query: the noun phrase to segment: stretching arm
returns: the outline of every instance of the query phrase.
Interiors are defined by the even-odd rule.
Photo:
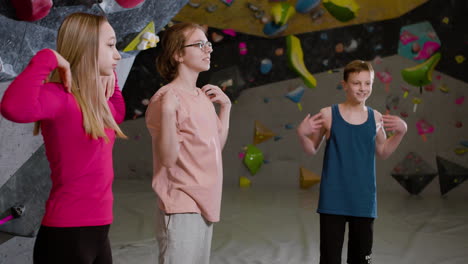
[[[33,57],[28,65],[21,74],[19,74],[6,90],[2,99],[1,108],[1,113],[5,118],[17,123],[28,123],[38,121],[43,119],[52,118],[58,110],[57,108],[61,105],[57,100],[50,100],[47,94],[44,94],[43,86],[46,81],[49,74],[56,68],[58,63],[54,52],[48,49],[45,49],[40,51]]]

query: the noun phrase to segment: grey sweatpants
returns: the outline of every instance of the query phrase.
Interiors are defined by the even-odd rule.
[[[213,228],[213,223],[206,221],[200,214],[194,213],[166,214],[158,208],[156,210],[156,237],[159,249],[159,264],[208,264],[210,259],[211,244]]]

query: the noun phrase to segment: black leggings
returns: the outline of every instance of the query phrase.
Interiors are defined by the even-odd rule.
[[[347,263],[350,264],[371,264],[371,258],[373,239],[373,226],[374,218],[358,217],[338,215],[320,214],[320,264],[341,264],[341,259],[346,223],[347,221],[349,226],[348,250]]]
[[[112,264],[112,257],[108,235],[110,224],[103,226],[69,227],[53,227],[41,226],[38,233],[34,246],[33,261],[34,264]]]

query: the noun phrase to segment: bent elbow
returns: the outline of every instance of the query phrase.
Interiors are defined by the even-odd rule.
[[[160,143],[158,148],[157,155],[158,156],[161,163],[163,167],[171,168],[175,167],[179,156],[179,145],[174,146],[174,144],[166,144],[169,142],[159,141]]]
[[[377,157],[382,160],[384,160],[388,159],[388,158],[390,155],[386,153],[377,153]]]
[[[306,155],[311,156],[315,156],[313,155],[317,154],[317,150],[316,149],[304,148],[304,153],[305,151]]]
[[[17,105],[10,103],[8,103],[2,102],[0,106],[0,112],[2,116],[9,120],[13,122],[20,123],[24,123],[33,122],[24,117],[24,114],[22,114],[23,109]]]
[[[122,116],[116,119],[115,120],[118,125],[119,125],[124,122],[124,117],[125,117],[123,114]]]
[[[119,109],[118,109],[115,119],[117,124],[120,124],[124,122],[125,120],[126,112],[125,105],[124,105]]]
[[[163,166],[167,168],[171,168],[175,167],[177,160],[178,159],[170,158],[165,158],[161,159],[161,161],[162,166]]]
[[[10,110],[6,105],[5,103],[0,102],[0,114],[7,119],[10,120]]]

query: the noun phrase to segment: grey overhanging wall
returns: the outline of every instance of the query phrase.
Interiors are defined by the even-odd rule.
[[[325,145],[323,144],[317,156],[308,156],[303,153],[294,130],[285,129],[286,124],[292,124],[296,127],[307,113],[316,114],[321,108],[344,101],[344,91],[336,89],[342,76],[342,71],[335,73],[315,73],[318,84],[315,89],[306,88],[302,101],[303,110],[299,111],[298,106],[283,96],[290,90],[302,84],[301,79],[293,79],[244,90],[232,107],[229,136],[223,153],[224,175],[224,188],[237,187],[239,176],[248,176],[252,181],[252,188],[298,188],[299,168],[304,167],[320,175]],[[395,95],[399,97],[399,104],[397,110],[392,110],[391,114],[400,115],[401,112],[406,112],[410,115],[405,119],[408,124],[408,132],[400,146],[392,156],[384,161],[377,159],[377,178],[378,190],[393,192],[399,195],[409,195],[390,174],[393,169],[409,152],[416,152],[437,171],[436,157],[438,155],[468,168],[468,154],[460,156],[454,153],[454,149],[458,147],[461,140],[468,140],[468,102],[456,106],[455,99],[463,96],[468,97],[468,85],[447,75],[433,71],[435,91],[419,93],[419,88],[409,86],[402,79],[400,73],[402,69],[417,64],[407,59],[396,55],[384,58],[381,64],[373,64],[376,72],[389,71],[393,78],[388,94],[385,90],[385,85],[375,76],[372,94],[367,104],[384,114],[387,95]],[[146,128],[144,118],[128,121],[122,126],[130,139],[117,141],[114,150],[114,164],[117,178],[146,179],[152,175],[151,139]],[[263,152],[269,163],[264,165],[255,176],[251,176],[238,156],[244,146],[253,142],[254,124],[256,119],[283,138],[277,141],[270,140],[257,145]],[[415,123],[423,118],[435,126],[435,132],[426,136],[427,142],[417,133]],[[437,176],[419,195],[439,195],[439,184]],[[466,193],[468,189],[468,182],[463,184],[449,192],[448,196]],[[423,101],[413,113],[412,97],[420,97]],[[438,89],[442,84],[450,88],[450,93],[443,93]],[[407,99],[403,98],[403,87],[411,88]],[[455,121],[461,121],[464,125],[459,129],[455,125]],[[263,102],[268,97],[268,103]],[[441,79],[435,78],[440,75]]]

